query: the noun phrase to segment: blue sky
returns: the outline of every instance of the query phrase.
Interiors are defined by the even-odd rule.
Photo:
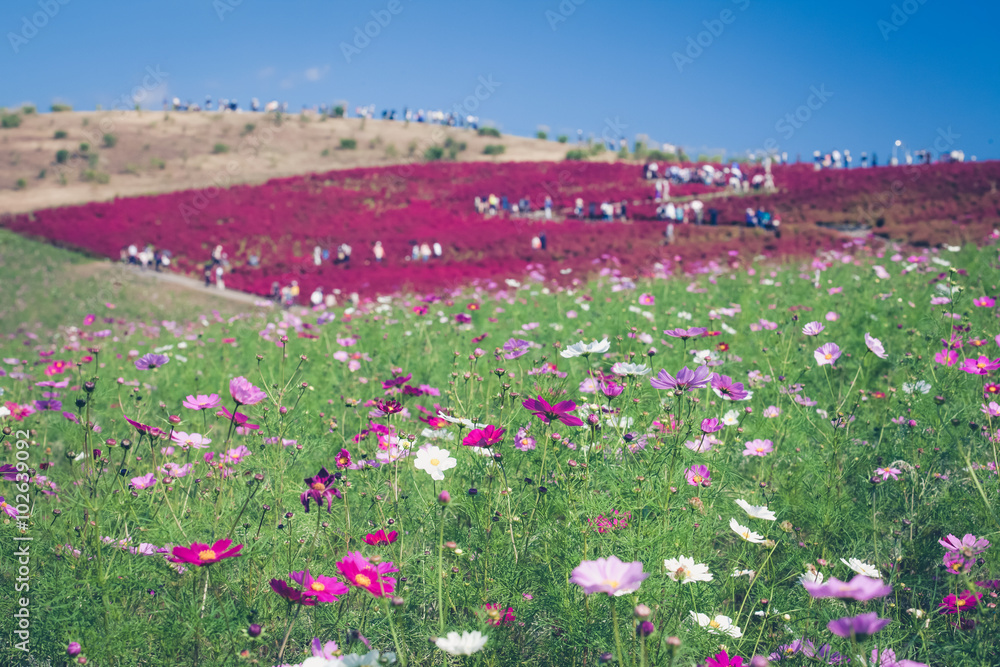
[[[378,109],[475,107],[474,113],[513,134],[532,134],[540,124],[557,133],[634,137],[638,134],[683,146],[693,153],[725,149],[732,155],[767,146],[809,159],[813,150],[849,149],[856,157],[865,149],[884,162],[897,138],[910,148],[958,148],[981,159],[999,158],[1000,54],[994,44],[1000,9],[996,3],[947,3],[940,0],[807,2],[786,0],[643,1],[639,0],[336,0],[4,0],[0,6],[0,106],[32,102],[45,109],[55,98],[79,109],[107,108],[145,82],[152,88],[144,105],[159,107],[165,94],[202,103],[204,96],[287,101],[291,109],[346,100],[349,107],[374,103]],[[149,69],[160,72],[159,81],[149,78]],[[374,37],[356,39],[367,28]]]

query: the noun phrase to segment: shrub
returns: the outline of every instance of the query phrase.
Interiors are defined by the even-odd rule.
[[[505,153],[505,146],[503,145],[489,144],[484,148],[483,153],[487,155],[499,155]]]
[[[441,146],[436,145],[427,148],[424,153],[424,159],[428,161],[437,161],[442,160],[445,154],[445,149]]]
[[[82,153],[86,153],[88,152],[90,148],[90,144],[85,142],[84,142],[79,145],[79,151]]]
[[[22,106],[21,112],[25,115],[31,115],[36,113],[36,109],[35,105],[30,104]]]
[[[330,155],[330,151],[328,148],[324,148],[321,152],[321,156],[323,157],[327,157]]]
[[[67,104],[57,103],[53,103],[49,109],[53,112],[67,112],[72,111],[72,106]]]
[[[651,150],[647,155],[647,159],[653,161],[664,161],[671,162],[677,160],[676,154],[662,151],[663,150]]]
[[[23,178],[19,178],[16,182],[16,186],[15,184],[16,189],[21,190],[25,189],[27,186],[27,181]]]
[[[536,132],[536,138],[540,139],[541,140],[547,140],[548,136],[547,132],[544,131],[544,130],[540,130]]]
[[[150,167],[161,170],[165,169],[165,164],[164,160],[155,157],[150,159]]]
[[[391,143],[386,146],[385,150],[385,154],[386,158],[390,159],[394,159],[398,157],[398,151],[393,143]]]
[[[105,133],[102,138],[105,148],[111,148],[115,147],[117,143],[117,139],[116,135],[109,133]]]
[[[88,154],[88,164],[91,168],[95,168],[99,162],[99,155],[95,153]]]
[[[485,136],[489,137],[500,138],[501,134],[499,130],[493,127],[483,127],[478,129],[478,136]]]
[[[54,139],[63,139],[67,138],[68,134],[66,131],[62,130],[57,130],[54,134]]]
[[[332,113],[333,117],[338,118],[343,118],[345,113],[345,107],[342,105],[338,105],[333,108]]]
[[[82,179],[86,182],[94,182],[100,184],[107,184],[110,180],[110,175],[104,172],[98,171],[94,169],[88,169],[83,172]]]
[[[340,140],[339,146],[341,150],[353,150],[357,148],[357,141],[352,138],[344,138]]]
[[[256,127],[254,123],[246,123],[241,134],[244,136],[250,134],[254,131]]]
[[[567,135],[563,134],[557,137],[557,141],[560,143],[564,144],[568,142],[569,137]]]
[[[60,164],[65,164],[68,159],[70,154],[68,150],[62,149],[56,152],[56,162]]]
[[[17,128],[21,123],[21,118],[19,114],[13,113],[15,114],[5,114],[0,117],[0,125],[4,128]]]
[[[223,154],[228,153],[230,149],[228,145],[224,143],[216,143],[213,147],[213,154]]]
[[[586,160],[589,155],[587,151],[580,149],[572,149],[567,151],[565,159],[567,160],[576,161]]]
[[[45,179],[47,174],[47,170],[46,169],[42,169],[39,173],[37,178],[40,180]]]

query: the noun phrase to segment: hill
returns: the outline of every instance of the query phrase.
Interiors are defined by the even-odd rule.
[[[473,130],[419,123],[321,117],[314,113],[281,116],[259,113],[120,111],[17,114],[17,126],[0,128],[0,212],[16,213],[59,206],[222,185],[265,182],[269,179],[346,168],[399,164],[423,160],[426,152],[438,147],[446,154],[454,146],[457,161],[539,161],[562,160],[568,147],[557,142],[511,136],[480,136]],[[483,153],[488,145],[503,146],[503,154],[492,156]]]

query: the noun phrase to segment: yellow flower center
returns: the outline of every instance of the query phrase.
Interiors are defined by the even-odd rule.
[[[746,540],[749,540],[750,535],[749,531],[745,531],[747,532],[740,533],[741,537]]]
[[[966,600],[961,598],[958,598],[955,603],[957,607],[961,607],[965,605],[966,604]]]
[[[708,623],[709,627],[717,629],[717,628],[721,627],[721,624],[717,621],[713,619]]]
[[[696,484],[700,484],[703,480],[703,478],[699,475],[694,475],[692,479]]]
[[[325,490],[325,486],[323,483],[319,482],[314,482],[311,486],[312,489],[318,491],[323,491]]]
[[[314,591],[321,592],[325,590],[325,586],[321,582],[315,581],[310,585],[310,589]]]
[[[198,554],[199,560],[204,561],[214,561],[217,557],[216,552],[210,549],[202,551]]]
[[[824,356],[825,359],[828,360],[832,359],[832,354],[828,353],[827,352]]]
[[[607,579],[604,582],[604,584],[612,588],[618,588],[619,584],[619,580]]]
[[[432,458],[429,463],[433,466],[437,466],[440,464],[440,460],[436,458]]]
[[[371,585],[371,579],[363,574],[357,574],[355,577],[355,583],[359,586],[366,587]]]

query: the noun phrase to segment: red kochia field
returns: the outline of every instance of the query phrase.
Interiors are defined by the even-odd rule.
[[[638,164],[568,163],[438,163],[348,170],[273,180],[262,185],[180,192],[42,211],[0,219],[2,227],[115,259],[124,245],[149,243],[172,252],[176,269],[199,275],[215,244],[222,244],[232,265],[226,286],[260,294],[269,293],[272,281],[298,280],[306,294],[316,286],[373,294],[409,289],[427,291],[477,281],[521,276],[532,263],[553,278],[568,280],[593,268],[596,260],[615,257],[625,272],[638,273],[658,261],[688,266],[719,259],[730,249],[745,254],[796,255],[831,243],[830,233],[816,226],[817,221],[885,223],[874,231],[931,243],[951,241],[958,229],[989,227],[1000,221],[996,185],[1000,177],[1000,163],[992,162],[889,168],[813,171],[811,164],[774,167],[777,193],[733,196],[703,184],[673,185],[672,197],[706,196],[706,207],[719,208],[719,228],[678,226],[676,245],[663,247],[663,223],[655,219],[652,182],[643,181]],[[527,195],[537,211],[548,194],[553,199],[556,220],[550,222],[480,216],[473,208],[473,199],[494,194],[516,201]],[[578,196],[586,202],[629,202],[629,223],[565,220]],[[782,220],[782,237],[741,226],[745,208],[766,208]],[[313,265],[312,250],[315,245],[334,251],[343,242],[353,247],[351,266]],[[443,258],[426,263],[408,261],[412,241],[442,244]],[[384,263],[376,267],[371,249],[380,240],[387,252]],[[545,230],[547,250],[532,250],[529,239]],[[259,267],[249,267],[247,259],[254,254],[260,257]]]

